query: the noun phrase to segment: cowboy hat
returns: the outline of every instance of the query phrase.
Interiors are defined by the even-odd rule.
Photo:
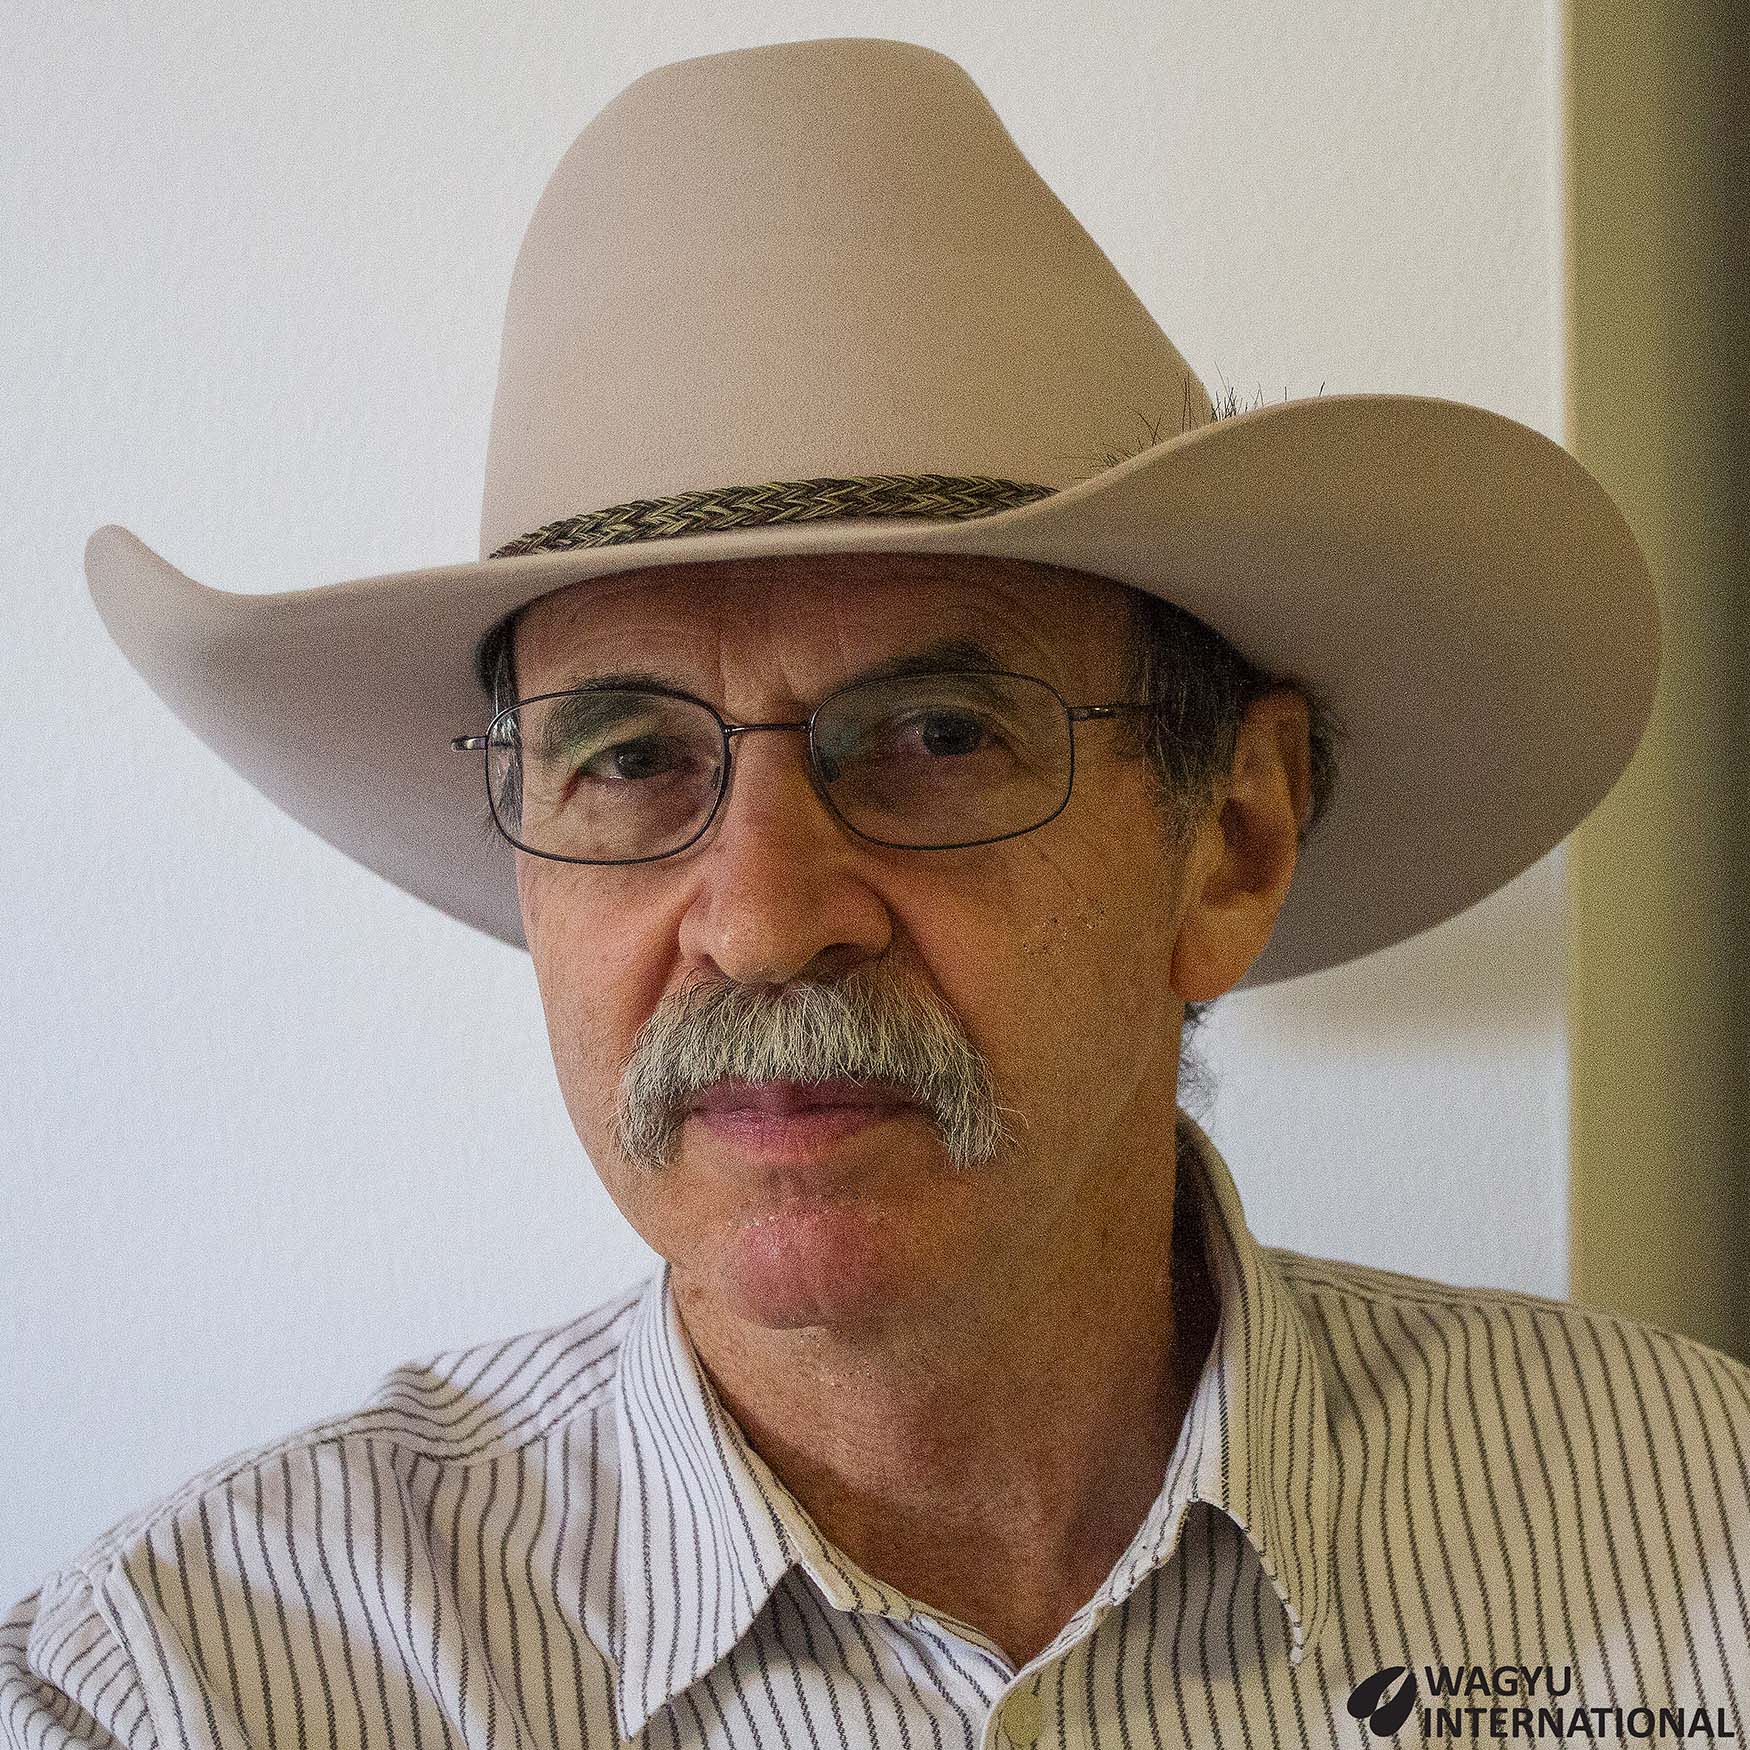
[[[449,745],[487,715],[471,660],[482,632],[534,597],[591,577],[656,565],[803,553],[982,554],[1072,567],[1168,598],[1224,635],[1253,663],[1315,687],[1346,728],[1342,778],[1327,821],[1310,843],[1252,986],[1330,966],[1422,931],[1496,889],[1556,844],[1599,801],[1628,761],[1650,710],[1659,641],[1651,582],[1626,524],[1602,489],[1563,448],[1509,418],[1447,400],[1330,394],[1217,418],[1203,385],[1105,256],[1031,168],[966,73],[946,57],[906,43],[836,38],[713,55],[657,69],[614,98],[571,146],[539,201],[512,275],[488,454],[479,559],[277,594],[230,593],[196,584],[119,526],[94,533],[85,560],[97,611],[129,661],[183,721],[284,810],[403,889],[512,944],[523,943],[511,849],[482,831],[483,773]],[[1105,463],[1137,411],[1167,431],[1134,456]]]

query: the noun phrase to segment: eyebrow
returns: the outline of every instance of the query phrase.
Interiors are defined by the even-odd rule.
[[[556,762],[578,742],[620,724],[633,713],[631,703],[618,696],[624,688],[647,685],[635,678],[610,681],[590,681],[558,698],[541,719],[533,751],[543,761]]]
[[[629,713],[612,698],[617,693],[652,690],[696,696],[673,677],[651,670],[617,670],[605,673],[574,674],[560,691],[571,696],[559,699],[544,718],[535,753],[544,760],[556,760],[579,739],[617,724]],[[1001,671],[1005,666],[983,641],[967,637],[938,639],[916,649],[866,666],[828,690],[873,680],[962,671]]]
[[[962,670],[1005,671],[1007,666],[984,642],[967,636],[936,639],[923,646],[867,666],[845,677],[837,686],[878,679]],[[587,692],[606,690],[654,690],[694,695],[689,687],[673,676],[650,670],[619,670],[603,673],[576,673],[552,691]]]

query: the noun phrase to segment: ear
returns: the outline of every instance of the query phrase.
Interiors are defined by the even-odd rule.
[[[1297,690],[1282,686],[1253,702],[1237,731],[1231,773],[1208,817],[1200,824],[1186,858],[1181,914],[1171,967],[1172,988],[1184,1002],[1205,1002],[1223,994],[1237,983],[1267,944],[1296,867],[1300,830],[1311,803],[1307,703]]]

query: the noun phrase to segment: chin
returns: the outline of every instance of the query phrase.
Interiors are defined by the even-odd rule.
[[[916,1271],[907,1269],[893,1224],[871,1203],[850,1198],[794,1198],[737,1219],[720,1252],[716,1294],[723,1308],[746,1322],[771,1329],[850,1325],[880,1320],[895,1311],[905,1290],[916,1287]]]

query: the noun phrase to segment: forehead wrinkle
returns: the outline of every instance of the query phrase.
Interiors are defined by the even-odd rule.
[[[608,646],[640,674],[740,709],[743,688],[769,701],[745,700],[756,711],[801,702],[884,662],[899,665],[928,645],[964,639],[966,667],[996,666],[1039,675],[1070,696],[1101,688],[1123,639],[1102,637],[1105,607],[1121,587],[1090,575],[1019,561],[911,556],[880,553],[655,567],[573,585],[536,600],[517,626],[520,692],[559,690],[612,672],[619,666],[610,655],[595,664],[579,660],[591,646]],[[524,662],[524,631],[531,631],[543,662]],[[895,636],[909,625],[916,637],[906,643]],[[562,675],[540,675],[567,658]],[[672,645],[679,665],[661,659]]]
[[[847,685],[869,680],[970,670],[1002,670],[1006,664],[979,640],[969,638],[940,638],[849,670],[835,685]],[[573,670],[553,683],[553,691],[647,689],[691,692],[683,677],[665,671],[649,669],[590,668]]]

